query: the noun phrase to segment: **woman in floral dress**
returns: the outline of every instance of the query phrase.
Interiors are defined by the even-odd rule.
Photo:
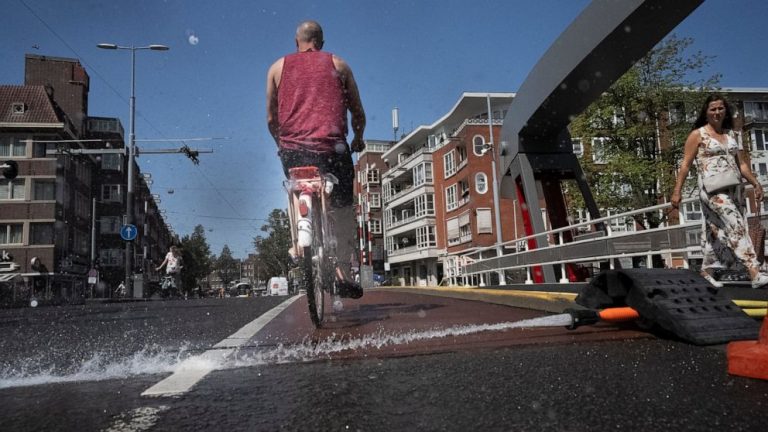
[[[681,190],[691,166],[695,158],[697,164],[700,195],[704,217],[702,276],[715,286],[722,287],[712,276],[711,271],[716,268],[727,268],[737,263],[741,264],[749,273],[753,288],[760,288],[768,285],[768,276],[759,271],[759,265],[747,228],[746,220],[743,215],[744,201],[741,185],[709,193],[703,188],[703,179],[729,169],[738,170],[743,178],[754,186],[756,199],[761,204],[763,197],[762,187],[750,169],[747,158],[736,139],[732,129],[733,123],[731,109],[727,102],[721,95],[713,94],[707,98],[685,144],[684,155],[671,199],[672,206],[678,209],[681,199]],[[735,158],[715,157],[730,153]]]

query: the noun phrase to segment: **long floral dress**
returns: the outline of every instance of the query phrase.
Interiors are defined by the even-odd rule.
[[[703,178],[721,172],[726,169],[738,169],[733,158],[713,158],[713,156],[726,155],[726,146],[728,152],[735,156],[740,147],[731,130],[726,134],[727,142],[722,144],[713,137],[702,126],[699,130],[701,137],[696,158],[699,172],[699,186],[704,218],[702,234],[703,264],[701,269],[728,268],[740,263],[746,270],[759,269],[759,263],[747,230],[747,223],[743,214],[744,206],[743,188],[739,186],[709,194],[702,187]]]

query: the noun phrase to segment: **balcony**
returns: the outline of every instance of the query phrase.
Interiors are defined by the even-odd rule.
[[[431,161],[431,153],[435,150],[425,147],[423,147],[418,150],[412,154],[400,161],[394,166],[389,169],[384,175],[384,177],[388,177],[395,178],[403,172],[411,167],[408,166],[408,164],[414,161],[418,158],[423,155],[429,155],[429,158],[424,160]]]
[[[489,122],[487,118],[471,118],[466,120],[450,133],[450,137],[456,137],[460,133],[461,133],[464,128],[469,125],[488,125]],[[492,121],[492,125],[503,125],[503,119],[498,118],[494,118]]]

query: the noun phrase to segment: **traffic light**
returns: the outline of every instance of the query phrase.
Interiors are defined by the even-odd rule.
[[[2,169],[2,174],[6,179],[11,180],[16,178],[18,174],[18,164],[14,161],[11,160],[3,162],[0,166],[1,171]]]

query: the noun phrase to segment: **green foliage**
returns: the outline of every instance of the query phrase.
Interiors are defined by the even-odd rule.
[[[229,247],[225,244],[223,247],[221,252],[216,259],[215,265],[215,269],[221,281],[225,287],[228,287],[230,283],[238,278],[240,273],[239,263],[240,262],[233,257]]]
[[[185,236],[181,239],[181,249],[184,268],[181,275],[182,279],[182,284],[185,290],[189,291],[198,285],[199,281],[209,275],[212,269],[212,265],[210,249],[205,236],[205,228],[201,225],[197,225],[191,235]]]
[[[281,209],[273,209],[266,222],[260,229],[267,235],[259,235],[254,238],[254,245],[258,256],[257,269],[259,279],[267,279],[274,276],[286,276],[288,272],[293,266],[291,258],[288,251],[291,247],[291,237],[288,217],[286,211]]]
[[[719,80],[719,75],[706,78],[697,78],[712,58],[699,52],[686,54],[693,39],[672,36],[663,41],[639,61],[608,90],[571,123],[571,136],[589,144],[594,136],[601,138],[602,143],[593,147],[584,145],[585,151],[583,167],[599,208],[621,212],[656,205],[671,194],[686,138],[705,95],[704,90],[713,88]],[[571,208],[583,208],[583,200],[577,188],[569,185],[566,191]],[[657,213],[638,216],[637,222],[651,228],[662,222]],[[591,163],[594,155],[602,163]]]

